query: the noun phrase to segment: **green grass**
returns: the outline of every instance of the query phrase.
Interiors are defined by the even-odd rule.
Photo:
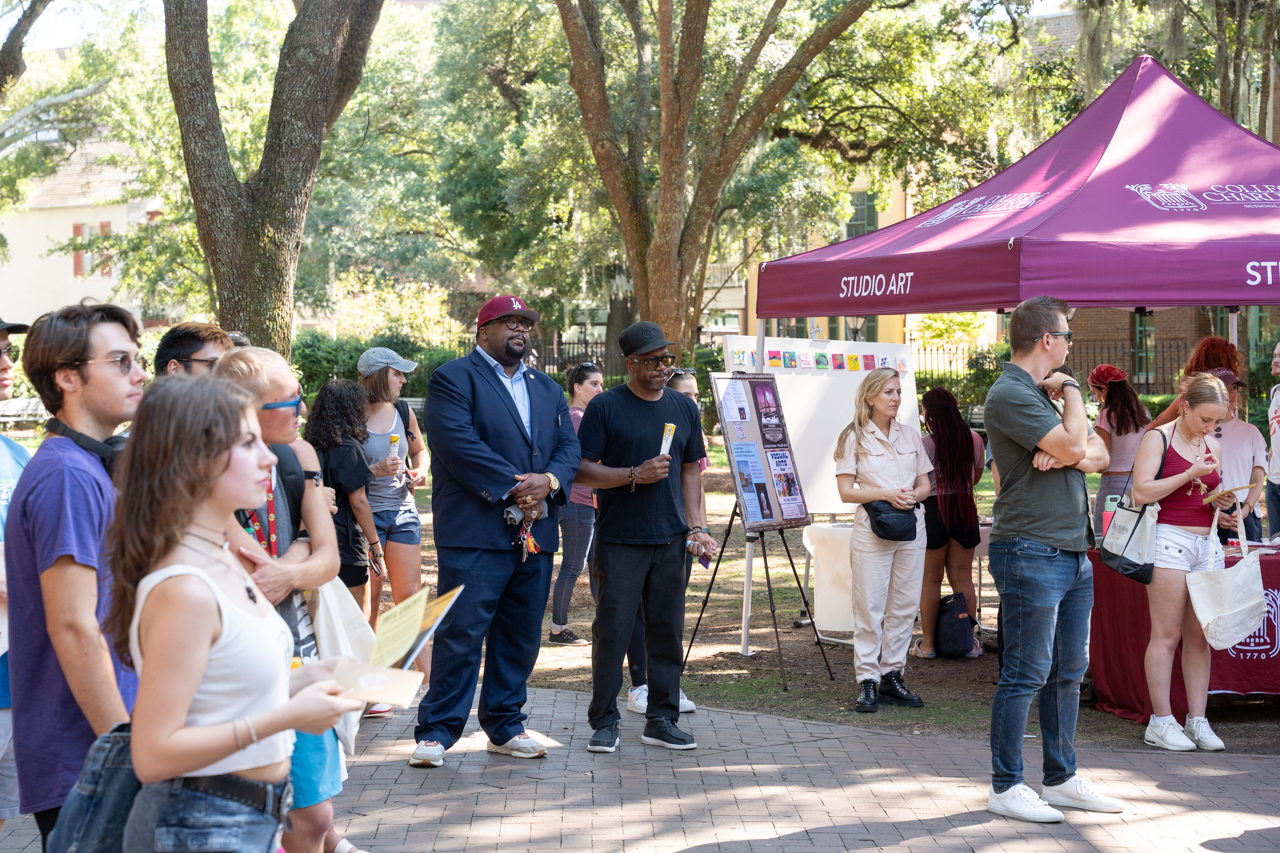
[[[713,444],[708,442],[706,448],[711,467],[728,467],[727,454],[724,444]]]

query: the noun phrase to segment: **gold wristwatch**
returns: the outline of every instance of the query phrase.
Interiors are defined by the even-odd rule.
[[[551,487],[551,493],[554,493],[560,490],[561,486],[560,482],[556,476],[549,472],[545,472],[544,474],[549,480]]]

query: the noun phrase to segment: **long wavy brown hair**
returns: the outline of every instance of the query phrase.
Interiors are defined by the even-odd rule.
[[[118,494],[114,519],[105,537],[114,579],[110,608],[104,627],[122,661],[132,667],[128,631],[133,620],[139,582],[160,559],[177,547],[199,504],[209,496],[213,483],[229,465],[229,451],[242,437],[245,412],[257,405],[252,395],[225,378],[178,376],[160,378],[149,386],[139,406],[124,450],[116,458],[113,477]]]

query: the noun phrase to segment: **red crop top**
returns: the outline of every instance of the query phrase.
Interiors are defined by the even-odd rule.
[[[1158,523],[1192,527],[1208,528],[1213,522],[1214,506],[1202,504],[1203,499],[1217,490],[1220,484],[1220,475],[1216,470],[1199,478],[1206,488],[1203,494],[1194,480],[1187,484],[1179,486],[1174,492],[1159,501],[1160,509],[1157,518]],[[1176,476],[1188,470],[1192,464],[1171,447],[1157,480]]]

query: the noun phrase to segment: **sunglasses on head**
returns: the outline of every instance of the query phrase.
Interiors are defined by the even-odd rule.
[[[681,367],[672,369],[672,376],[681,376],[685,375],[694,376],[696,375],[696,368],[684,367]]]
[[[495,323],[502,323],[508,330],[528,332],[534,327],[535,323],[527,318],[515,316],[506,316],[489,322],[485,325],[491,325]]]
[[[101,363],[106,364],[115,364],[121,375],[126,376],[131,372],[133,364],[138,364],[145,373],[148,369],[148,358],[140,355],[136,356],[126,353],[122,353],[114,357],[103,359],[87,360],[68,363],[66,366],[76,366]]]
[[[645,358],[633,357],[627,360],[643,365],[648,371],[656,371],[660,363],[664,368],[670,367],[674,364],[676,357],[670,354],[664,356]]]

